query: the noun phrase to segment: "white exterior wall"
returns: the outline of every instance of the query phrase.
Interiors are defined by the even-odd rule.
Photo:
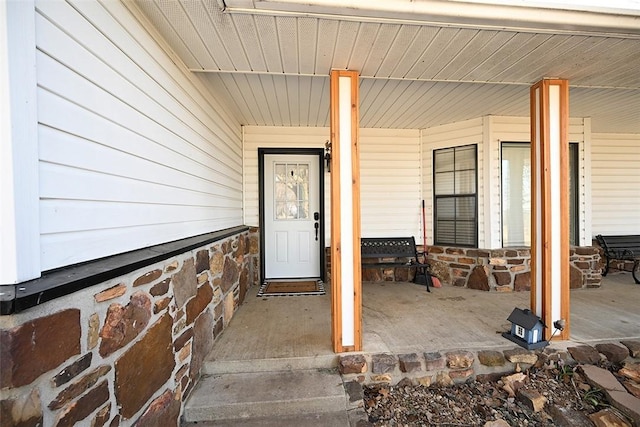
[[[478,143],[478,217],[479,229],[478,244],[480,248],[493,249],[502,247],[501,200],[501,142],[530,142],[530,126],[528,117],[487,116],[480,118],[422,130],[424,180],[423,189],[428,208],[427,225],[428,243],[433,244],[433,213],[432,209],[433,191],[433,176],[432,172],[433,150],[437,149]],[[590,127],[588,119],[570,119],[569,141],[579,143],[580,215],[580,236],[582,245],[591,245],[586,197],[587,193],[588,148],[585,148],[585,135],[588,135]]]
[[[242,223],[242,180],[241,127],[203,86],[200,80],[159,45],[160,38],[149,33],[134,16],[139,14],[118,2],[64,2],[36,1],[37,82],[39,159],[41,271],[243,224]]]
[[[592,232],[590,237],[600,234],[640,234],[640,134],[591,134],[591,146]]]
[[[421,241],[420,214],[420,185],[421,181],[419,131],[410,130],[360,129],[360,157],[362,228],[362,237],[416,236],[417,241]],[[249,126],[244,128],[244,140],[245,224],[257,227],[259,223],[258,166],[258,148],[323,148],[330,135],[329,128],[285,127],[267,127]],[[326,244],[330,246],[330,174],[325,171],[325,196]]]
[[[478,232],[478,247],[487,247],[485,232],[483,208],[486,196],[486,182],[482,172],[485,164],[485,156],[483,144],[483,118],[469,120],[421,130],[422,150],[422,162],[423,178],[422,189],[426,207],[426,214],[427,244],[434,244],[433,197],[433,151],[438,149],[477,144],[478,164]]]

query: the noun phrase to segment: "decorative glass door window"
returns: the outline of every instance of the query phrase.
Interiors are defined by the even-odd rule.
[[[275,190],[274,194],[275,220],[288,220],[309,219],[309,164],[305,163],[275,163],[274,186]]]

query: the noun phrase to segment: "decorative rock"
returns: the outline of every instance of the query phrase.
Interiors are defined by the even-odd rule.
[[[455,351],[446,353],[446,360],[447,366],[451,369],[463,369],[468,368],[472,366],[474,361],[474,357],[472,353],[467,351]]]
[[[640,384],[636,382],[628,380],[626,380],[622,382],[623,386],[627,389],[628,392],[637,398],[640,398]]]
[[[176,395],[169,390],[167,390],[161,395],[152,401],[150,405],[136,422],[136,427],[166,427],[179,425],[178,420],[180,413],[181,404],[179,399],[177,399]]]
[[[457,369],[449,371],[449,377],[456,382],[461,382],[465,381],[470,378],[474,375],[474,369],[472,368],[467,368],[465,369]]]
[[[192,344],[193,343],[189,342],[178,352],[178,361],[181,363],[185,361],[191,354]]]
[[[371,377],[371,381],[376,382],[380,382],[391,383],[391,376],[388,374],[381,374],[379,375],[372,375]]]
[[[151,271],[137,278],[133,283],[133,287],[136,287],[144,285],[150,283],[159,278],[162,274],[162,270],[158,269]]]
[[[496,351],[491,350],[487,351],[479,351],[477,355],[480,363],[485,366],[495,367],[496,366],[503,366],[505,363],[505,359],[502,353]]]
[[[640,383],[640,363],[626,363],[623,368],[618,371],[618,374],[634,381]]]
[[[171,279],[169,278],[163,280],[152,286],[149,292],[152,296],[159,296],[164,295],[168,292]]]
[[[91,427],[100,427],[104,426],[109,419],[111,414],[110,409],[111,411],[111,404],[109,403],[98,411],[95,416],[92,422]]]
[[[99,352],[103,358],[122,348],[129,343],[141,333],[146,327],[151,317],[151,301],[145,292],[139,291],[132,295],[129,304],[124,307],[118,303],[110,304],[105,322],[100,333],[101,340]]]
[[[414,381],[411,379],[407,377],[403,377],[396,385],[396,387],[404,387],[411,386],[415,385]]]
[[[490,291],[489,280],[488,275],[489,271],[488,267],[484,266],[476,266],[471,273],[468,280],[467,287],[471,289],[481,290],[486,291]]]
[[[609,409],[605,409],[595,413],[591,414],[587,417],[594,423],[596,427],[631,427],[631,425],[623,419],[621,418],[614,412]]]
[[[494,271],[493,274],[494,278],[496,282],[497,286],[501,286],[510,285],[511,283],[511,273],[507,272]]]
[[[187,301],[196,294],[197,288],[196,270],[195,268],[193,259],[189,258],[184,263],[180,271],[172,277],[173,290],[176,306],[181,309]]]
[[[239,276],[239,272],[237,264],[229,258],[226,258],[224,264],[223,273],[221,283],[221,287],[224,293],[228,292],[236,283]]]
[[[127,286],[122,283],[114,286],[110,288],[100,292],[94,295],[94,300],[99,303],[112,299],[116,298],[125,294],[127,290]]]
[[[111,365],[102,365],[78,380],[65,389],[61,391],[58,395],[48,406],[49,409],[56,410],[61,408],[69,402],[79,396],[97,383],[99,379],[111,370]]]
[[[443,371],[439,371],[436,377],[436,384],[440,386],[450,386],[454,384],[454,383],[452,379],[447,372]]]
[[[206,271],[202,273],[201,273],[197,276],[197,280],[198,286],[199,286],[207,282],[208,282],[209,277],[207,272]]]
[[[417,384],[425,387],[429,387],[432,383],[433,379],[432,376],[424,376],[422,377],[416,378],[416,380]]]
[[[89,318],[88,322],[87,343],[88,349],[90,350],[96,347],[99,341],[99,337],[100,323],[99,315],[97,313],[93,313]]]
[[[591,425],[591,422],[586,415],[579,411],[553,405],[548,409],[553,419],[553,423],[558,427],[583,427]]]
[[[212,333],[214,329],[214,320],[210,310],[207,310],[196,319],[193,328],[192,353],[190,377],[195,380],[198,376],[204,360],[211,350],[213,345],[213,341],[214,337]]]
[[[509,423],[502,419],[498,419],[498,420],[492,421],[488,421],[482,426],[485,427],[510,427]]]
[[[534,390],[518,390],[517,394],[517,398],[534,412],[539,412],[543,410],[547,400],[545,397],[538,392]]]
[[[115,381],[114,385],[116,401],[120,408],[120,413],[123,418],[127,419],[136,414],[151,397],[171,376],[176,362],[172,351],[171,316],[164,314],[162,318],[150,327],[145,335],[128,349],[115,363]]]
[[[31,392],[21,396],[16,397],[12,399],[4,398],[0,401],[0,421],[2,421],[2,425],[13,426],[43,426],[43,414],[39,391],[36,387]]]
[[[626,341],[621,341],[621,345],[622,344],[628,348],[629,352],[633,358],[640,358],[640,341],[628,340],[624,340]]]
[[[177,338],[176,339],[173,344],[174,351],[177,351],[184,347],[189,340],[193,337],[193,329],[189,329],[185,330],[182,334],[182,335]]]
[[[410,354],[405,354],[399,355],[399,365],[401,372],[409,373],[419,371],[421,370],[421,362],[418,355],[415,352]]]
[[[196,257],[196,274],[199,274],[208,269],[209,267],[210,260],[209,259],[209,251],[207,250],[201,250],[197,252]]]
[[[223,312],[224,326],[228,325],[230,321],[233,316],[235,309],[235,304],[233,292],[229,292],[225,297],[223,301]]]
[[[581,345],[576,347],[568,347],[567,349],[571,355],[574,360],[579,363],[586,364],[597,364],[600,360],[600,356],[597,350],[590,346],[586,345]]]
[[[503,351],[504,356],[509,362],[514,363],[521,363],[533,365],[537,362],[538,358],[537,354],[528,350],[520,348],[508,350]]]
[[[211,255],[210,264],[210,272],[212,276],[216,276],[222,273],[224,264],[224,255],[220,252],[215,252]]]
[[[178,269],[179,265],[178,261],[173,261],[173,262],[166,266],[164,270],[166,274],[167,273],[174,271]]]
[[[157,314],[166,309],[169,305],[171,301],[171,297],[166,297],[154,302],[153,310],[154,314]]]
[[[425,362],[425,366],[427,371],[434,371],[444,369],[446,366],[446,359],[438,352],[433,352],[429,353],[424,353]]]
[[[603,390],[610,404],[619,410],[625,415],[629,417],[635,425],[640,425],[640,399],[628,393],[625,388],[621,385],[613,374],[607,370],[591,365],[583,365],[581,368],[588,382],[595,387]]]
[[[388,354],[375,354],[371,356],[372,360],[372,373],[377,374],[382,374],[392,372],[395,368],[396,364],[396,360],[395,356]]]
[[[198,288],[197,292],[196,297],[191,299],[186,306],[186,321],[188,325],[192,324],[196,318],[207,306],[211,302],[213,295],[213,291],[210,285],[206,284]]]
[[[344,384],[345,391],[349,397],[349,402],[356,402],[361,401],[364,397],[364,390],[362,384],[356,381],[349,381]]]
[[[517,373],[504,377],[501,379],[504,384],[502,388],[508,393],[510,397],[515,397],[517,392],[521,388],[525,381],[527,377],[525,374],[520,373]]]
[[[80,313],[79,309],[67,309],[51,315],[34,319],[14,328],[0,330],[0,388],[11,387],[18,387],[29,384],[44,373],[59,366],[75,355],[80,354],[80,340],[81,336]]]
[[[615,363],[619,363],[626,359],[629,355],[629,352],[626,347],[624,347],[611,343],[605,343],[603,344],[596,344],[595,348],[607,358],[610,362]]]
[[[93,353],[88,353],[70,365],[65,368],[56,375],[52,380],[53,386],[58,387],[68,382],[90,366],[92,358]]]
[[[60,427],[73,426],[84,419],[102,405],[108,401],[109,397],[109,390],[108,381],[105,380],[81,397],[66,408],[58,416],[55,426]]]
[[[518,292],[523,291],[529,291],[531,286],[531,272],[524,272],[515,275],[514,284],[514,290]]]

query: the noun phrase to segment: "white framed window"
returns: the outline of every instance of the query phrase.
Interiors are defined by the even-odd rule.
[[[434,183],[434,224],[435,244],[472,247],[476,247],[478,238],[477,179],[477,144],[435,150],[433,155]]]
[[[531,147],[529,142],[501,142],[501,152],[502,226],[502,247],[529,247],[531,242]],[[578,151],[579,147],[577,143],[569,143],[569,186],[570,208],[570,244],[575,245],[579,242],[578,225],[578,206],[579,202],[578,193]]]
[[[516,325],[515,328],[515,335],[523,339],[524,339],[525,335],[525,328],[519,325]]]

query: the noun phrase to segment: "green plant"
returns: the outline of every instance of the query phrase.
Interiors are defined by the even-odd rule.
[[[605,407],[609,406],[604,397],[602,393],[602,389],[594,388],[585,393],[582,400],[589,404],[595,408],[600,407]]]

